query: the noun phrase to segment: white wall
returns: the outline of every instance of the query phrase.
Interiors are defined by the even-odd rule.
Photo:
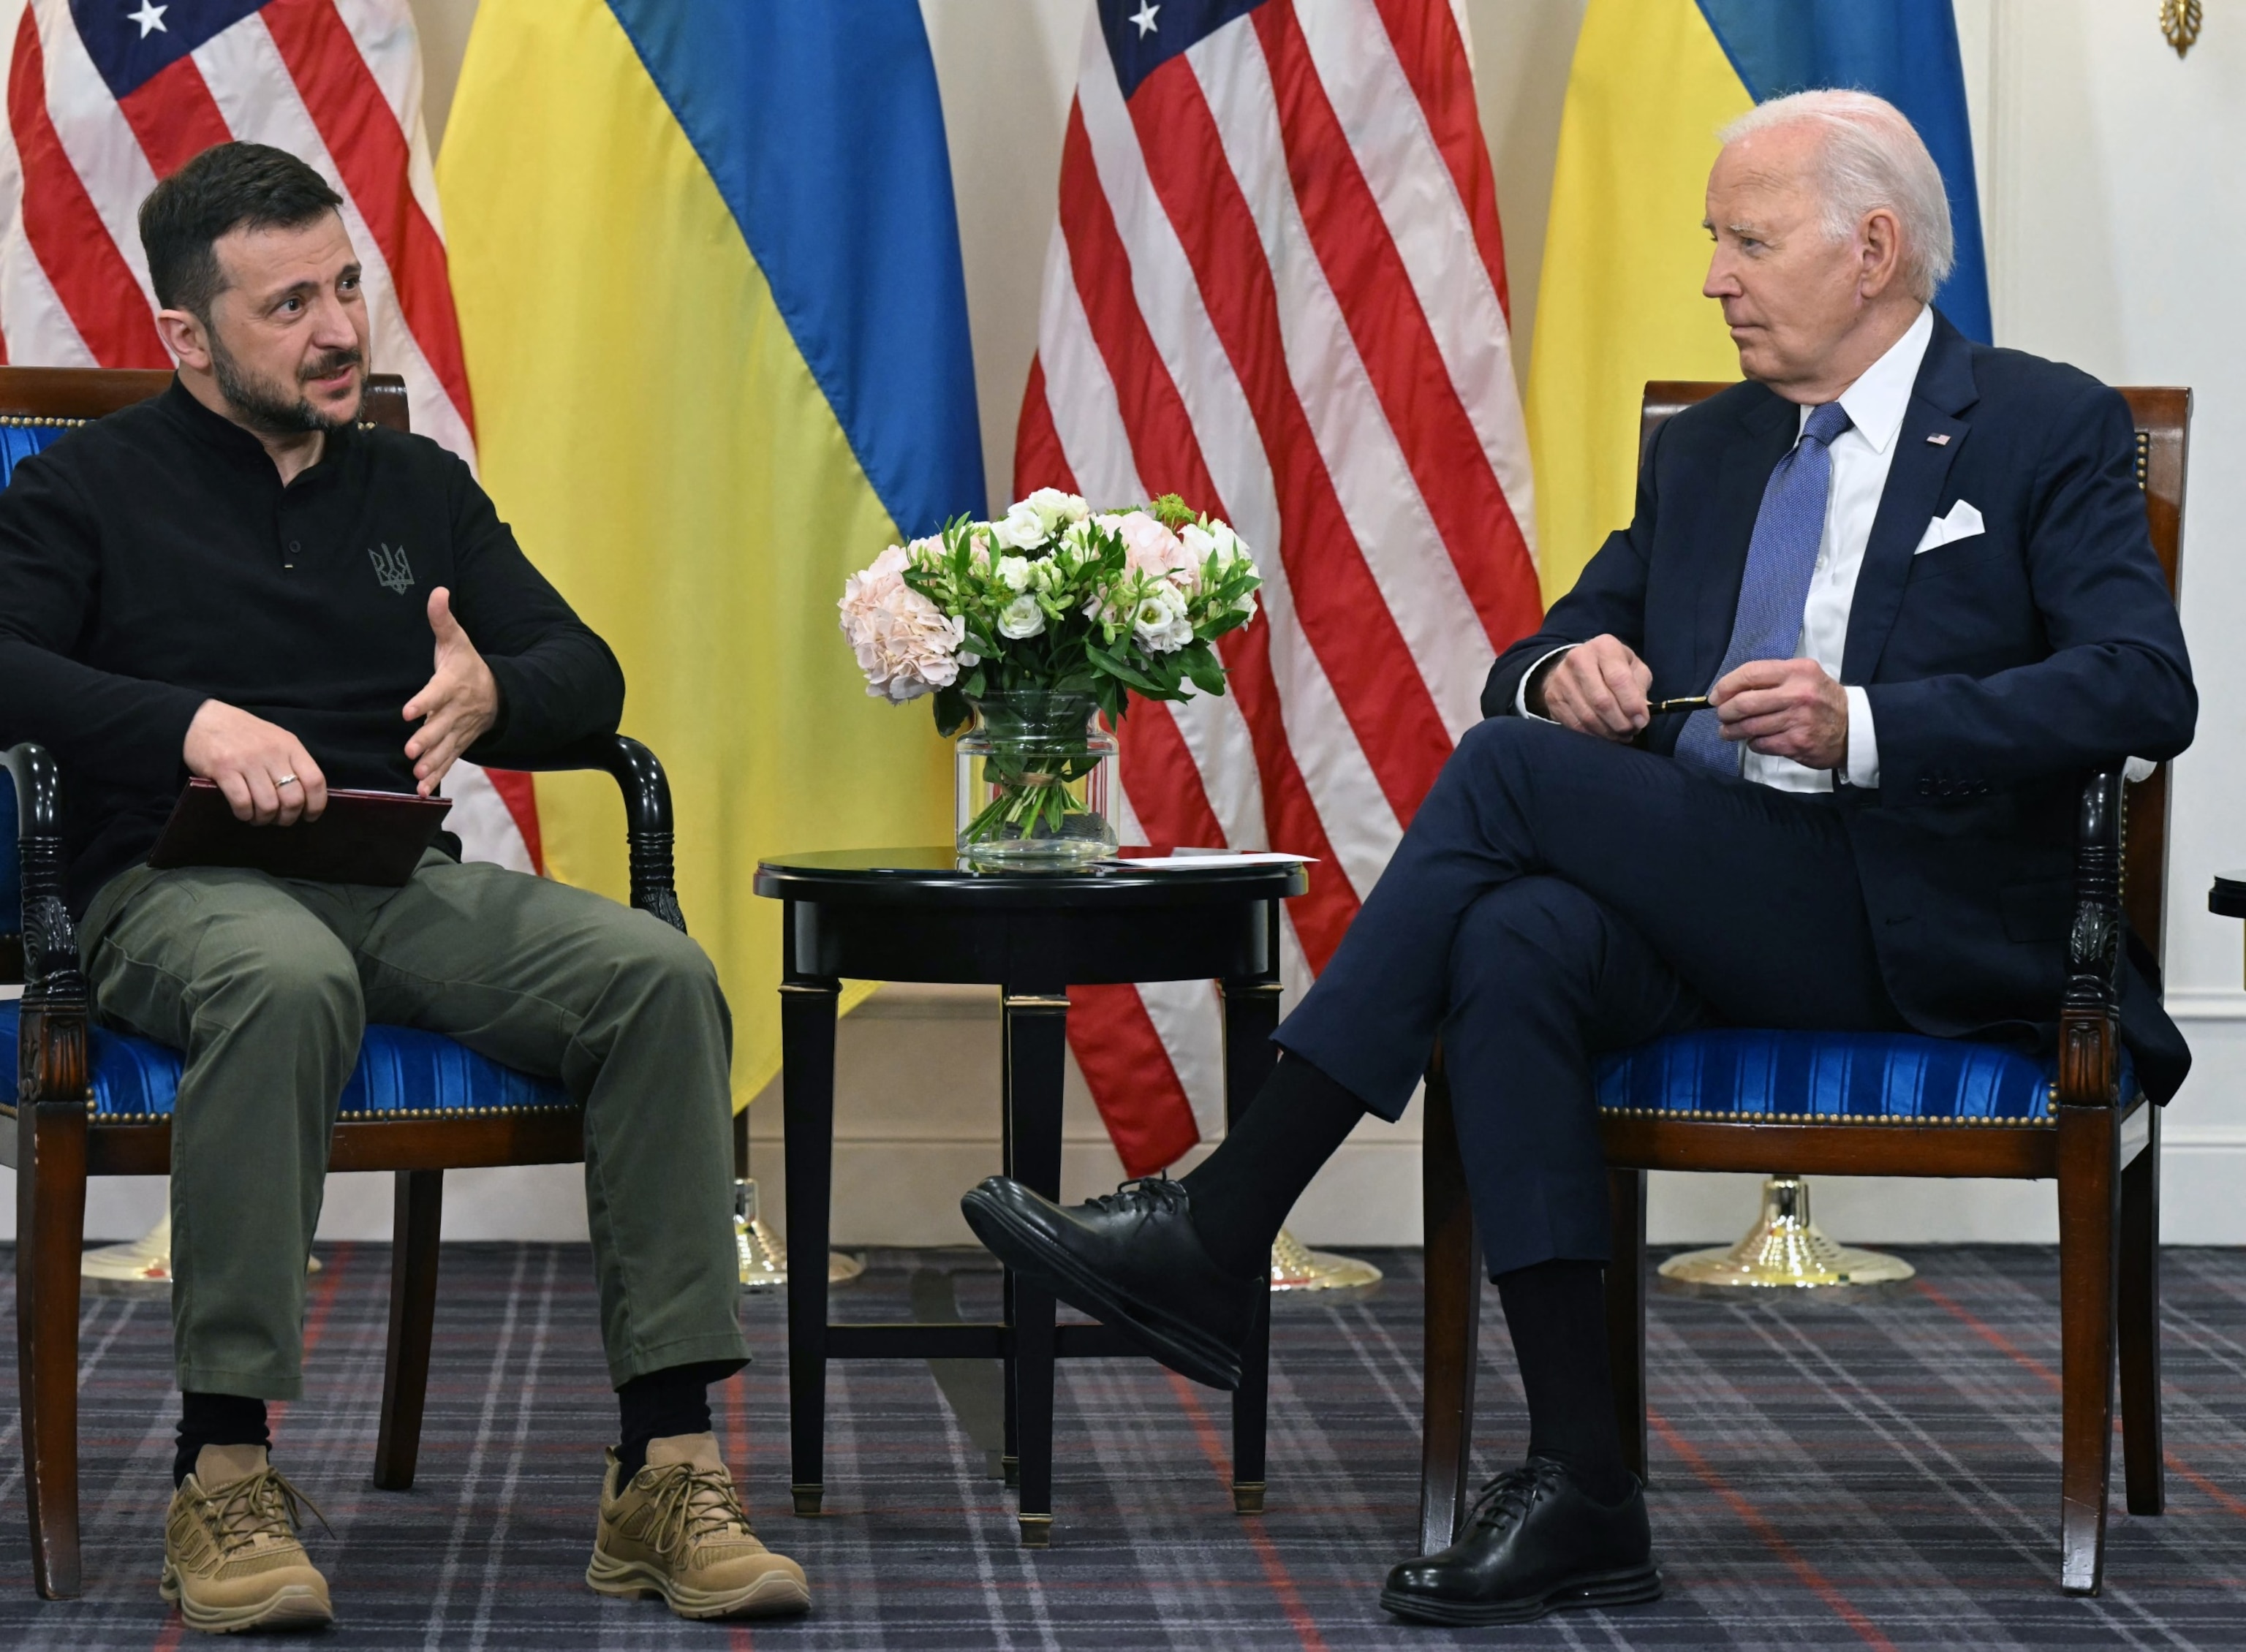
[[[2177,766],[2170,887],[2170,1000],[2198,1054],[2198,1069],[2168,1115],[2167,1232],[2177,1241],[2246,1242],[2246,991],[2241,991],[2241,927],[2204,912],[2209,874],[2246,861],[2246,778],[2236,709],[2246,703],[2246,652],[2227,644],[2246,618],[2246,571],[2231,554],[2234,524],[2246,516],[2246,477],[2229,459],[2246,435],[2246,317],[2233,295],[2246,262],[2246,32],[2215,25],[2181,63],[2159,37],[2154,7],[2102,0],[1957,0],[2000,342],[2073,362],[2113,383],[2191,384],[2197,393],[2183,606],[2203,697],[2200,743]],[[944,101],[963,236],[988,473],[994,503],[1007,495],[1015,413],[1034,343],[1037,297],[1086,0],[923,0]],[[854,1242],[935,1242],[962,1238],[955,1193],[997,1165],[997,1020],[990,994],[895,988],[846,1023],[840,1050],[837,1236]],[[1529,337],[1557,122],[1582,0],[1468,0],[1483,124],[1496,173],[1516,332]],[[1817,1185],[1820,1219],[1834,1232],[1857,1240],[2049,1238],[2056,1230],[2047,1187],[2011,1184],[1871,1183],[1827,1178]],[[1340,1243],[1409,1242],[1417,1236],[1417,1114],[1398,1126],[1362,1129],[1296,1213],[1305,1237]],[[446,1227],[457,1237],[582,1233],[575,1171],[455,1175]],[[1654,1190],[1653,1231],[1669,1239],[1727,1239],[1752,1209],[1751,1179],[1670,1177]],[[439,139],[474,0],[412,0],[424,32],[431,136]],[[1065,1164],[1071,1193],[1094,1191],[1120,1173],[1072,1073]],[[388,1198],[379,1178],[337,1178],[323,1231],[373,1236],[386,1231]],[[99,1234],[136,1233],[156,1207],[160,1182],[98,1186],[88,1220]],[[774,1094],[753,1113],[760,1178],[776,1213],[782,1186]],[[0,1222],[10,1220],[13,1188],[0,1178]]]
[[[1998,341],[2070,361],[2113,384],[2189,385],[2195,391],[2182,567],[2183,615],[2202,704],[2196,744],[2175,766],[2167,944],[2170,1004],[2196,1053],[2195,1071],[2168,1116],[2170,1234],[2246,1241],[2246,1016],[2239,923],[2208,914],[2204,900],[2213,873],[2246,863],[2246,768],[2240,738],[2246,666],[2235,641],[2246,614],[2246,570],[2236,555],[2246,484],[2236,458],[2246,438],[2246,320],[2237,303],[2237,272],[2246,266],[2246,192],[2236,162],[2246,151],[2246,40],[2237,29],[2210,29],[2181,62],[2160,37],[2151,10],[2093,0],[1995,0],[1991,9],[1989,162],[1997,187],[1985,192]]]

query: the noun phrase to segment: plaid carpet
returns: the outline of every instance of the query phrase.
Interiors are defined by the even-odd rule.
[[[761,1363],[719,1393],[718,1426],[765,1535],[810,1569],[817,1609],[806,1621],[742,1628],[678,1623],[657,1602],[606,1602],[582,1587],[601,1443],[613,1428],[585,1253],[568,1247],[448,1247],[421,1483],[402,1496],[368,1487],[381,1374],[387,1251],[366,1246],[328,1248],[310,1310],[312,1392],[279,1421],[280,1462],[324,1508],[336,1535],[312,1539],[344,1615],[330,1645],[390,1648],[794,1647],[830,1649],[1423,1647],[1451,1642],[1569,1648],[2246,1647],[2246,1252],[2171,1251],[2166,1311],[2171,1513],[2159,1521],[2114,1515],[2105,1598],[2072,1601],[2056,1591],[2057,1331],[2055,1256],[2045,1248],[1967,1247],[1918,1251],[1921,1284],[1865,1305],[1654,1299],[1655,1526],[1670,1587],[1659,1605],[1501,1631],[1413,1631],[1384,1617],[1373,1599],[1383,1567],[1410,1550],[1417,1491],[1417,1256],[1380,1254],[1391,1281],[1365,1301],[1283,1302],[1276,1321],[1269,1515],[1244,1520],[1228,1513],[1221,1400],[1139,1361],[1088,1361],[1063,1369],[1053,1549],[1020,1551],[1003,1489],[989,1477],[997,1393],[987,1364],[850,1364],[833,1375],[826,1519],[788,1514],[781,1304],[759,1298],[747,1309]],[[91,1299],[83,1358],[86,1599],[43,1606],[30,1589],[10,1361],[0,1397],[0,1647],[170,1649],[183,1633],[154,1592],[169,1448],[168,1329],[162,1307]],[[845,1312],[860,1318],[992,1307],[993,1277],[966,1255],[881,1252]],[[1523,1427],[1501,1317],[1489,1303],[1481,1432],[1492,1465],[1511,1461]]]

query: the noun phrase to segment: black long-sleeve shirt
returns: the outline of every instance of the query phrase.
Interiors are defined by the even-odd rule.
[[[19,464],[0,501],[0,749],[29,739],[51,748],[63,772],[70,906],[80,913],[99,887],[152,847],[185,780],[183,740],[200,704],[214,697],[287,728],[303,741],[331,785],[410,792],[415,785],[402,708],[432,676],[433,640],[425,611],[432,588],[449,587],[453,612],[486,660],[500,689],[500,719],[468,755],[503,767],[618,724],[624,681],[611,651],[529,563],[464,463],[427,438],[372,427],[330,432],[321,460],[285,486],[256,438],[204,407],[176,382],[166,394],[73,432]]]

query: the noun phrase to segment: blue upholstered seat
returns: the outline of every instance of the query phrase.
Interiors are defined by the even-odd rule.
[[[572,1099],[559,1081],[536,1078],[496,1063],[437,1034],[392,1025],[373,1025],[367,1028],[357,1066],[341,1099],[344,1118],[460,1116],[494,1112],[569,1106]],[[91,1036],[96,1116],[122,1121],[167,1116],[172,1112],[183,1060],[178,1052],[138,1037],[98,1029]],[[0,1004],[0,1073],[17,1071],[19,1005],[12,1001]]]
[[[1845,1033],[1724,1028],[1677,1034],[1603,1060],[1597,1073],[1599,1106],[1604,1111],[1704,1119],[1990,1125],[2052,1124],[2055,1064],[1991,1044],[1895,1033]],[[2134,1098],[2134,1071],[2125,1053],[2120,1087],[2124,1099]]]

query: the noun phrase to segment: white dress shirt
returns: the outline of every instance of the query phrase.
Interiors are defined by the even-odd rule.
[[[1932,311],[1924,307],[1905,333],[1838,398],[1852,423],[1829,446],[1831,468],[1826,517],[1793,657],[1814,659],[1836,682],[1840,676],[1855,589],[1909,398],[1932,333]],[[1879,778],[1878,747],[1868,697],[1860,685],[1843,689],[1849,706],[1846,777],[1853,786],[1876,787]],[[1831,772],[1752,751],[1741,743],[1742,777],[1784,791],[1829,791],[1834,784]],[[1541,659],[1521,677],[1515,710],[1529,716],[1524,692]],[[1804,426],[1812,410],[1805,405],[1799,413]]]

